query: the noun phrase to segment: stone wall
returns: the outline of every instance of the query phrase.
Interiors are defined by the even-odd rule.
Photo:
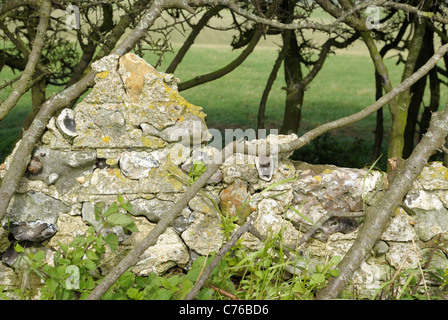
[[[130,248],[148,233],[189,186],[188,172],[194,159],[209,162],[216,158],[217,150],[207,145],[212,137],[206,126],[202,109],[185,101],[177,91],[177,78],[160,72],[132,53],[120,57],[112,54],[93,64],[96,75],[94,88],[73,110],[65,109],[50,121],[39,145],[35,148],[32,161],[1,223],[8,227],[13,237],[5,230],[0,236],[0,250],[3,262],[0,268],[0,277],[6,285],[20,260],[11,245],[16,241],[26,241],[47,249],[48,258],[59,243],[68,244],[76,235],[84,235],[89,225],[102,232],[116,232],[123,248]],[[291,161],[288,154],[256,158],[252,156],[237,154],[228,159],[203,189],[203,193],[195,196],[153,247],[147,249],[132,271],[142,275],[154,272],[161,274],[175,266],[187,269],[195,257],[219,250],[224,240],[219,213],[210,199],[219,206],[221,212],[232,215],[238,214],[239,224],[252,214],[255,218],[255,226],[263,235],[283,230],[285,242],[293,244],[315,222],[330,212],[358,213],[373,205],[387,186],[386,176],[378,171],[309,164]],[[427,165],[404,200],[403,209],[398,209],[388,229],[377,243],[373,253],[356,273],[352,284],[358,291],[367,294],[392,277],[396,269],[418,268],[418,262],[427,260],[435,240],[442,250],[435,250],[430,267],[446,269],[447,261],[445,254],[448,224],[448,170],[438,161]],[[357,237],[359,219],[353,218],[330,219],[306,244],[299,248],[301,254],[309,254],[312,264],[321,263],[336,255],[343,256]],[[105,228],[95,219],[94,206],[99,202],[110,204],[116,200],[119,193],[132,203],[135,223],[139,232],[124,233],[121,227]],[[252,251],[261,247],[261,241],[249,234],[245,234],[243,245]],[[269,136],[265,139],[272,145],[289,141],[296,136]],[[0,177],[4,176],[12,157],[8,157],[0,169]],[[263,191],[272,184],[295,177],[267,191]],[[248,198],[251,204],[238,210]],[[253,145],[263,140],[252,140]],[[107,272],[110,265],[101,270]]]

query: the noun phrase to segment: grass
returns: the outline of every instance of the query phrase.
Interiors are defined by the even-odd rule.
[[[229,74],[215,81],[181,92],[188,101],[203,108],[207,115],[207,123],[210,128],[222,129],[229,128],[256,128],[257,116],[260,98],[273,64],[277,56],[279,40],[278,36],[261,40],[258,47],[242,65]],[[374,71],[372,63],[362,43],[358,42],[348,49],[339,50],[328,58],[322,70],[311,84],[305,94],[305,99],[302,111],[302,121],[299,135],[323,123],[349,115],[359,111],[374,102]],[[309,158],[310,148],[301,157],[304,161],[327,162],[339,165],[361,167],[371,161],[370,156],[373,142],[376,117],[372,115],[357,123],[335,131],[320,140],[320,145],[312,147],[313,153]],[[241,51],[232,51],[228,44],[233,39],[230,31],[220,32],[206,29],[199,37],[184,59],[175,74],[183,81],[188,80],[195,76],[214,71],[232,61]],[[26,93],[8,117],[0,123],[0,163],[10,153],[19,131],[20,126],[31,108],[30,94]],[[266,117],[266,127],[271,128],[279,128],[282,123],[285,93],[282,89],[285,85],[282,68],[273,87],[267,104]],[[389,69],[393,84],[398,86],[403,65],[395,66],[395,59],[387,59],[386,63]],[[179,48],[185,36],[174,32],[171,36],[174,49]],[[16,76],[6,67],[0,73],[0,84]],[[158,70],[164,71],[175,54],[168,52]],[[389,112],[385,108],[385,145],[391,123]],[[222,18],[215,21],[216,26],[225,25],[230,18],[224,14]],[[158,58],[148,53],[144,58],[150,63],[155,64]],[[11,90],[0,90],[0,100],[5,99]],[[47,96],[59,90],[54,87],[48,87]],[[320,42],[325,38],[317,33],[314,41]],[[340,155],[333,155],[332,151],[337,154],[336,146],[342,148]],[[446,100],[448,94],[442,90],[442,102]],[[322,157],[328,148],[333,149],[328,152],[332,156]],[[325,19],[324,15],[317,14],[316,19]],[[341,161],[335,163],[336,158]]]

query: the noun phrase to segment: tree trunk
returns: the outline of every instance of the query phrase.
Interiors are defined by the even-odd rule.
[[[372,158],[372,163],[376,161],[379,157],[381,153],[381,147],[383,140],[384,134],[383,111],[383,107],[376,112],[376,125],[374,133],[375,135]],[[382,94],[381,78],[379,74],[375,70],[375,84],[376,90],[375,99],[376,101],[381,98]]]
[[[404,134],[404,139],[403,158],[406,159],[412,153],[416,136],[416,130],[420,108],[422,103],[427,81],[428,74],[411,87],[411,100],[409,106],[406,126]],[[427,27],[423,40],[423,43],[414,69],[416,70],[422,66],[434,53],[433,42],[433,32]]]
[[[283,45],[288,47],[284,61],[284,72],[286,84],[286,90],[285,109],[282,127],[281,126],[280,133],[283,134],[297,133],[300,124],[302,107],[304,96],[304,89],[301,84],[303,77],[301,69],[301,63],[298,44],[294,31],[287,30],[282,35],[283,41]]]
[[[270,74],[264,90],[262,96],[259,107],[257,129],[265,129],[265,113],[267,101],[270,92],[277,76],[279,70],[284,59],[287,47],[283,46],[275,62]]]

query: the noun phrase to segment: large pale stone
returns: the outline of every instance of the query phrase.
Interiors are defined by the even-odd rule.
[[[195,220],[189,228],[182,233],[181,237],[190,249],[201,255],[206,255],[212,252],[217,252],[221,248],[224,238],[221,228],[221,220],[215,215],[207,215],[200,213],[195,213]]]

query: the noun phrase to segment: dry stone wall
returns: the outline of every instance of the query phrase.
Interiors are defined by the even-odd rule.
[[[35,247],[46,248],[49,261],[58,243],[67,244],[76,236],[85,234],[88,227],[93,226],[96,231],[117,233],[122,249],[129,249],[149,232],[189,186],[188,172],[194,160],[216,161],[217,149],[207,145],[212,137],[205,123],[205,115],[201,108],[188,103],[177,92],[177,79],[172,75],[159,72],[133,53],[122,56],[110,55],[93,64],[96,75],[94,89],[73,109],[65,109],[50,121],[39,145],[34,149],[32,161],[1,223],[5,229],[0,237],[0,250],[3,262],[0,268],[0,279],[7,285],[21,259],[11,246],[15,241],[27,241]],[[288,153],[258,158],[248,155],[237,154],[224,161],[221,168],[160,237],[156,245],[146,250],[133,270],[139,276],[154,272],[161,274],[176,266],[187,269],[195,258],[219,250],[225,240],[219,214],[237,215],[240,225],[252,214],[257,229],[263,234],[283,232],[286,243],[294,244],[311,225],[330,212],[358,213],[375,204],[387,186],[386,176],[378,171],[309,164],[291,161]],[[433,253],[430,267],[445,269],[447,265],[448,197],[448,170],[438,161],[427,165],[397,211],[388,229],[377,243],[372,254],[355,274],[352,285],[359,292],[369,294],[390,278],[398,268],[418,268],[418,262],[427,260],[435,240],[441,249]],[[330,219],[309,241],[298,249],[300,254],[309,256],[312,265],[324,262],[336,255],[343,256],[356,239],[360,220],[355,218]],[[125,233],[121,227],[105,228],[95,217],[95,203],[112,204],[119,193],[131,202],[137,232]],[[293,140],[296,135],[282,136],[271,135],[262,140],[251,140],[251,144],[269,143],[273,145]],[[257,250],[263,244],[251,234],[245,234],[243,245],[249,250]],[[0,168],[0,177],[4,176],[12,156]],[[102,273],[106,273],[116,261],[103,265]],[[272,184],[295,177],[266,191]],[[249,206],[242,207],[249,198]]]

